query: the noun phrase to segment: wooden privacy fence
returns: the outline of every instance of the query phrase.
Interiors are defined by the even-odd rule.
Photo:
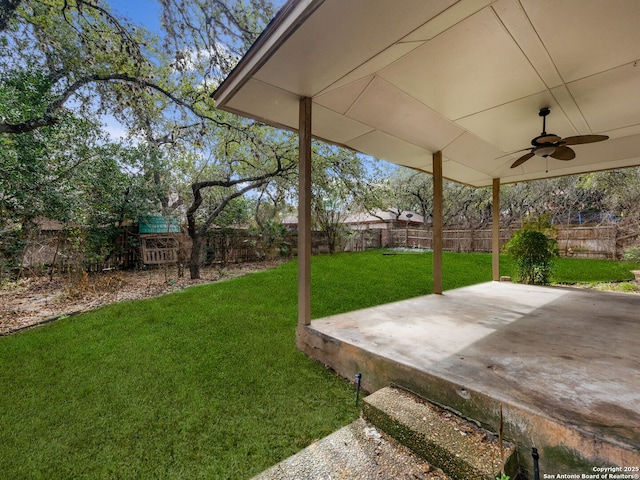
[[[559,227],[557,233],[558,248],[562,256],[570,256],[590,258],[606,258],[615,259],[618,255],[622,255],[625,251],[619,251],[617,247],[617,227],[614,225],[603,225],[603,226],[581,227],[583,226]]]
[[[382,244],[382,234],[383,230],[379,229],[371,229],[365,230],[354,231],[348,238],[345,244],[344,251],[363,251],[369,249],[374,249],[381,248]]]
[[[80,262],[86,271],[100,271],[106,269],[131,267],[141,265],[186,264],[191,251],[191,240],[186,234],[135,234],[124,229],[117,239],[117,253],[101,261],[78,258],[63,232],[41,232],[36,238],[32,238],[23,259],[23,264],[26,268],[53,264],[58,271],[65,271],[77,267]],[[297,255],[297,232],[290,232],[278,239],[269,239],[247,230],[225,230],[210,231],[199,255],[203,264],[239,263]],[[621,258],[626,247],[640,244],[640,237],[621,232],[616,224],[583,226],[557,226],[558,249],[563,256],[616,259]],[[432,249],[432,229],[428,227],[420,228],[402,228],[374,229],[353,231],[337,247],[336,251],[360,251],[369,249],[402,247]],[[477,229],[445,228],[443,232],[443,247],[445,251],[462,252],[492,252],[491,228]],[[312,236],[312,254],[320,254],[330,252],[323,232],[313,231]],[[501,247],[510,239],[516,229],[500,229],[500,243]]]
[[[201,258],[204,264],[229,263],[237,263],[255,261],[263,257],[262,253],[258,247],[258,237],[245,230],[225,230],[215,230],[208,233],[204,245],[204,250],[201,254]]]
[[[202,264],[237,263],[297,255],[297,232],[291,232],[275,241],[269,241],[258,234],[245,230],[214,230],[208,234],[201,253]],[[557,226],[557,235],[558,247],[561,255],[588,258],[620,259],[626,246],[637,244],[638,237],[622,242],[618,239],[618,227],[614,224],[608,225],[576,226]],[[406,247],[413,248],[432,249],[433,232],[430,227],[418,228],[369,229],[352,232],[345,240],[343,244],[337,246],[337,251],[361,251],[369,249]],[[443,250],[455,252],[492,252],[492,228],[477,229],[445,228],[443,232]],[[190,239],[184,235],[179,235],[179,246],[157,244],[154,252],[146,252],[143,244],[142,253],[143,263],[156,264],[165,262],[172,263],[177,260],[177,252],[183,248],[183,258],[187,259],[191,246]],[[314,231],[312,235],[312,254],[329,253],[326,238],[322,232]],[[503,247],[517,230],[516,228],[500,228],[500,246]]]
[[[561,255],[588,258],[607,258],[611,259],[620,258],[624,252],[624,247],[637,243],[638,239],[622,242],[618,238],[618,227],[614,224],[609,225],[575,226],[568,225],[557,226],[557,234],[558,248]],[[413,248],[432,249],[433,231],[430,227],[422,228],[402,228],[355,231],[345,246],[345,251],[358,251],[370,248]],[[492,252],[492,232],[490,228],[476,229],[444,228],[443,233],[443,247],[444,251],[463,252]],[[503,247],[517,230],[516,228],[500,229],[500,246]]]
[[[93,258],[82,250],[81,246],[71,240],[69,232],[63,229],[55,230],[41,230],[29,237],[27,246],[22,257],[22,266],[27,269],[41,270],[43,266],[49,266],[59,272],[70,272],[81,268],[88,272],[99,272],[105,270],[127,268],[138,265],[140,258],[140,254],[137,244],[137,235],[131,229],[123,227],[113,242],[113,248],[111,253],[107,258],[97,255]]]
[[[490,252],[492,247],[492,229],[443,229],[443,248],[446,251],[463,252]],[[399,247],[412,248],[432,249],[433,243],[433,233],[432,228],[416,229],[411,229],[402,228],[382,231],[381,236],[381,247],[395,248]],[[513,229],[501,229],[500,234],[500,246],[504,245],[511,237],[514,231]]]

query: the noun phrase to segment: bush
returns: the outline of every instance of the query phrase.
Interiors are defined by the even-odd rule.
[[[0,237],[0,286],[4,281],[15,280],[16,274],[22,266],[22,259],[26,245],[25,236],[23,230],[6,228],[2,230]]]
[[[625,249],[623,260],[626,261],[635,263],[640,264],[640,246],[633,246]]]
[[[541,285],[548,284],[553,270],[553,258],[558,256],[557,245],[555,240],[546,236],[543,232],[525,226],[524,228],[514,234],[510,241],[506,244],[506,251],[514,260],[516,267],[516,280],[528,284],[534,284]]]

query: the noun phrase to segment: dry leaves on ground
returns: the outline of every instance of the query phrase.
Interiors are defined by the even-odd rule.
[[[60,317],[88,311],[109,304],[122,301],[149,298],[180,290],[193,285],[219,281],[274,267],[282,262],[278,261],[260,262],[239,264],[222,267],[202,268],[200,280],[192,280],[188,278],[188,271],[183,278],[178,277],[176,268],[123,271],[113,271],[92,275],[86,275],[75,281],[60,277],[51,279],[47,276],[26,278],[0,287],[0,336],[51,321]]]

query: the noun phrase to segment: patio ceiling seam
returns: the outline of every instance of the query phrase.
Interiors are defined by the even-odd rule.
[[[371,78],[367,84],[351,103],[343,115],[353,120],[356,120],[351,117],[349,117],[349,114],[352,109],[355,105],[363,96],[366,92],[371,86],[375,79],[377,75],[374,73],[371,77]],[[339,114],[341,113],[337,112],[335,112]]]

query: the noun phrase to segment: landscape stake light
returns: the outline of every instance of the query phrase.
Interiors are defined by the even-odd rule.
[[[356,395],[355,406],[358,407],[359,400],[359,396],[361,385],[361,381],[362,375],[360,372],[355,375],[356,389]]]

